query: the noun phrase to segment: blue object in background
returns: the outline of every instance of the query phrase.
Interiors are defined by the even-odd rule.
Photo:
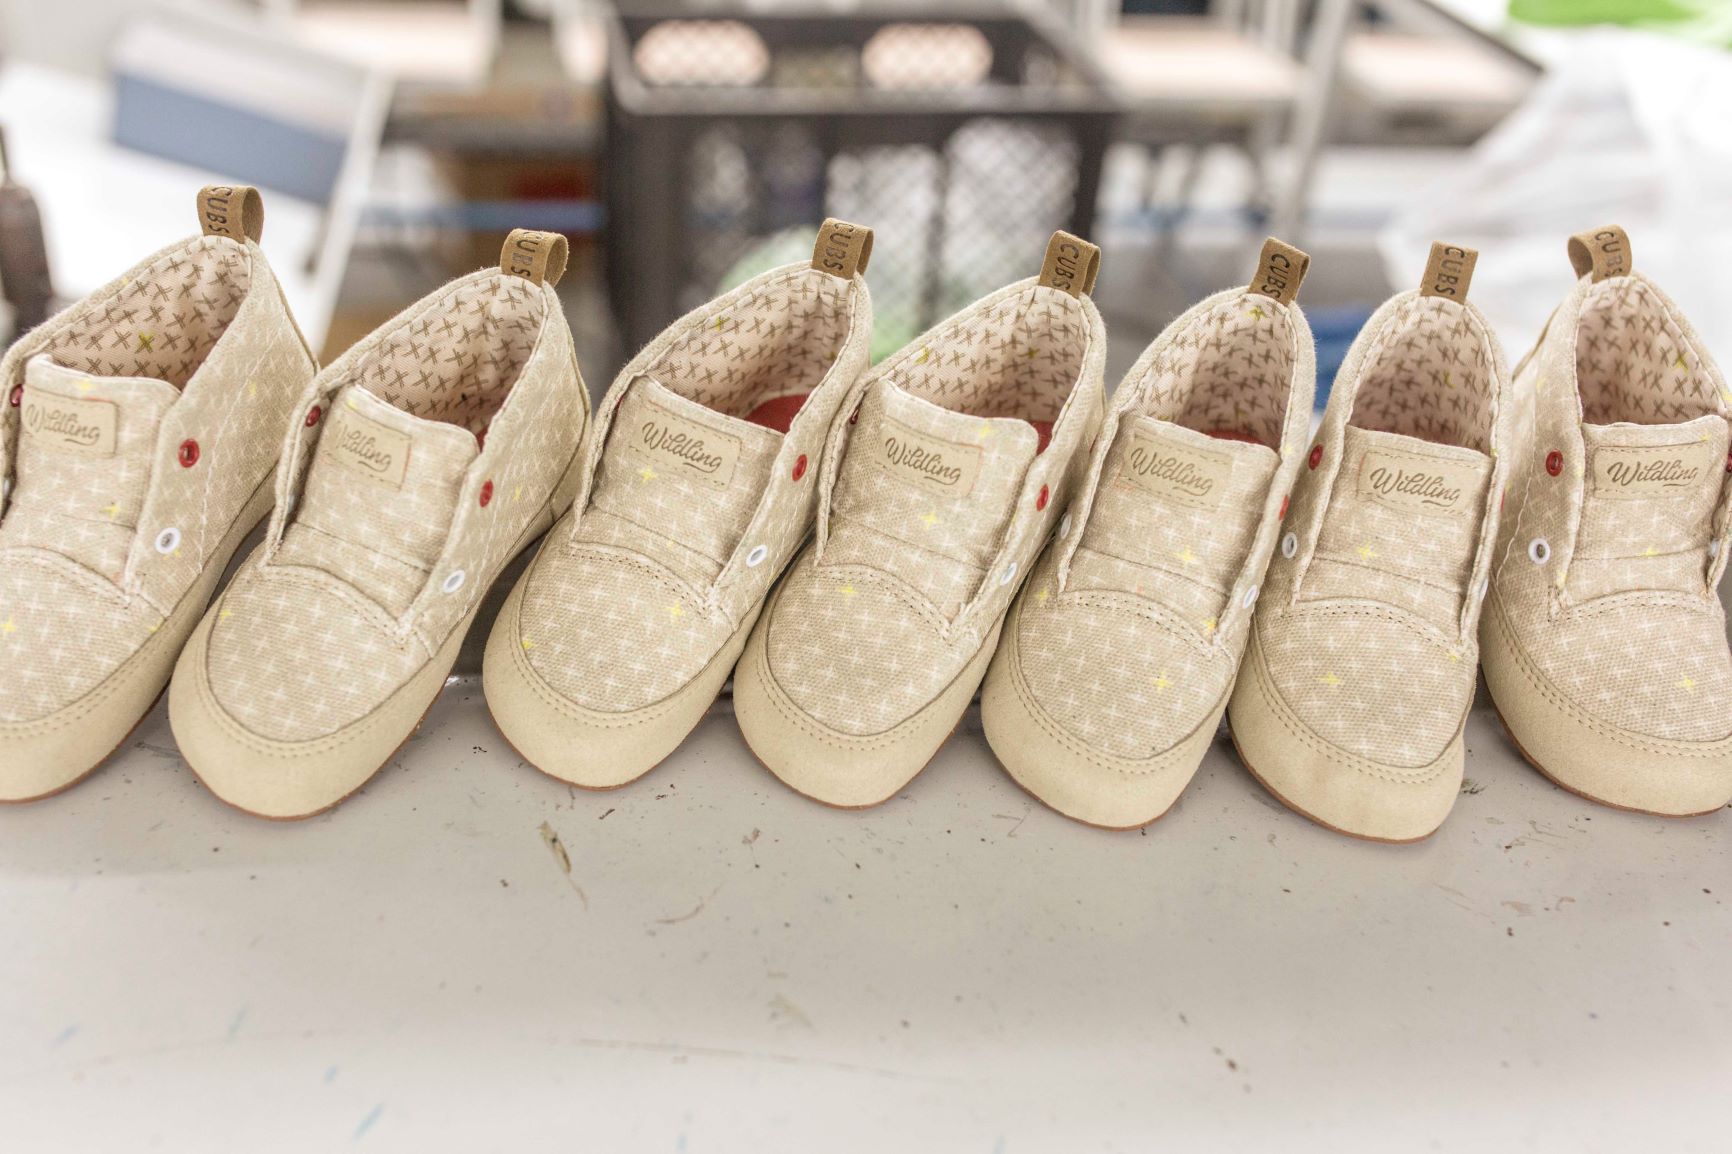
[[[1335,378],[1346,357],[1350,346],[1374,311],[1372,306],[1352,305],[1320,309],[1306,309],[1306,316],[1315,337],[1317,366],[1315,408],[1320,411],[1326,406]]]

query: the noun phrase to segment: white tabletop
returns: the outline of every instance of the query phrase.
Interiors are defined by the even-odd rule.
[[[1469,789],[1439,836],[1413,848],[1358,843],[1308,824],[1265,796],[1219,740],[1175,812],[1143,833],[1111,834],[1069,823],[1026,797],[995,767],[973,717],[904,794],[873,812],[839,813],[795,796],[752,762],[725,707],[649,778],[614,794],[576,792],[522,765],[491,727],[477,685],[455,682],[398,761],[335,813],[301,825],[272,825],[225,809],[194,782],[159,710],[115,763],[57,800],[0,810],[0,1111],[13,1150],[338,1150],[977,1151],[1724,1150],[1732,1056],[1732,812],[1677,822],[1604,810],[1559,791],[1519,762],[1483,707],[1468,724]]]

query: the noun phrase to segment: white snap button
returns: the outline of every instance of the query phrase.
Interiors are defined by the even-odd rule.
[[[1016,562],[1012,561],[1002,574],[1000,580],[1000,585],[1008,585],[1015,577],[1018,570],[1018,566]]]
[[[1535,538],[1529,543],[1528,554],[1532,562],[1538,565],[1543,565],[1548,562],[1551,554],[1549,544],[1544,538]]]
[[[1708,549],[1708,555],[1711,559],[1716,558],[1720,549],[1720,543],[1719,539],[1715,539],[1710,542]]]
[[[768,552],[767,545],[759,544],[751,549],[746,558],[747,567],[757,567],[767,558]]]
[[[1068,536],[1072,522],[1071,514],[1067,511],[1062,518],[1058,530],[1058,534],[1060,538]]]
[[[1296,554],[1298,546],[1296,534],[1289,532],[1281,539],[1281,552],[1284,558],[1292,559]]]
[[[1259,591],[1257,586],[1251,586],[1245,593],[1242,598],[1242,605],[1247,609],[1254,605],[1257,599]]]
[[[172,554],[179,546],[181,542],[181,532],[176,528],[170,527],[162,530],[155,539],[154,546],[157,552],[164,555]]]
[[[442,584],[442,591],[447,594],[453,594],[462,588],[466,579],[466,573],[460,569],[451,572],[444,580]]]

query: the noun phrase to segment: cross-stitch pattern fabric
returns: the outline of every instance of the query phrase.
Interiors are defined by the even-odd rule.
[[[1311,333],[1299,308],[1235,288],[1207,298],[1173,323],[1144,353],[1118,389],[1084,487],[1022,594],[1018,618],[1020,674],[1046,718],[1094,750],[1120,758],[1146,758],[1172,747],[1218,707],[1234,678],[1249,612],[1244,603],[1268,563],[1286,492],[1305,450],[1314,374]],[[1138,453],[1168,465],[1168,484],[1140,485],[1134,471]]]
[[[1655,284],[1635,272],[1596,283],[1584,276],[1560,306],[1517,380],[1522,407],[1508,503],[1491,594],[1523,654],[1574,709],[1630,735],[1681,742],[1714,742],[1732,734],[1732,661],[1715,587],[1727,563],[1727,385],[1682,315]],[[1678,463],[1687,479],[1673,487],[1629,496],[1600,489],[1602,452],[1635,449],[1635,463]]]
[[[0,509],[0,659],[7,667],[7,692],[0,700],[0,723],[29,723],[72,705],[98,686],[149,638],[199,577],[276,460],[282,427],[316,366],[284,308],[277,284],[256,244],[207,235],[170,245],[18,340],[0,363],[0,471],[7,495]],[[25,413],[54,398],[72,402],[87,430],[112,424],[112,436],[95,439],[96,456],[55,446],[23,429]]]
[[[887,731],[921,709],[958,675],[996,627],[1087,465],[1086,448],[1101,423],[1105,332],[1093,303],[1029,280],[1010,285],[939,325],[863,377],[827,447],[818,538],[790,572],[764,636],[769,670],[784,693],[818,724],[845,735],[867,735]],[[1035,423],[1052,423],[1045,447]]]
[[[520,646],[532,670],[556,693],[586,709],[619,714],[654,704],[687,685],[740,629],[811,531],[824,439],[849,387],[865,368],[873,316],[863,277],[843,281],[804,262],[770,270],[677,321],[621,371],[597,411],[596,429],[574,507],[524,579]],[[785,433],[747,419],[769,400],[804,396]]]
[[[287,432],[277,478],[279,505],[268,537],[215,605],[206,656],[210,689],[223,710],[251,734],[277,742],[311,742],[364,718],[427,664],[548,511],[574,462],[586,422],[587,399],[554,287],[483,269],[419,301],[329,366],[303,391]],[[379,477],[344,459],[345,444],[366,455],[390,451],[394,468]]]

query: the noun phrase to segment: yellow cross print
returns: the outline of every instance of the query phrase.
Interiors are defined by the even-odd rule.
[[[1186,564],[1190,564],[1196,562],[1198,558],[1187,545],[1174,555],[1181,561]]]
[[[1693,692],[1696,682],[1691,678],[1685,675],[1678,683],[1678,687],[1688,692]]]
[[[1339,686],[1343,681],[1332,672],[1327,672],[1317,680],[1321,684],[1333,687]]]
[[[919,519],[929,527],[936,525],[939,519],[935,511],[930,510]]]
[[[1029,346],[1024,355],[1029,358],[1033,358],[1039,355],[1040,350],[1034,346]]]
[[[681,603],[676,601],[667,608],[670,615],[670,621],[679,619],[683,614],[683,607]]]
[[[1156,676],[1152,683],[1157,690],[1165,690],[1170,687],[1172,683],[1164,673]]]
[[[232,617],[232,610],[226,607],[225,607],[219,611],[219,620],[226,620]]]
[[[1205,632],[1211,634],[1217,629],[1217,619],[1213,617],[1203,619],[1202,624]]]
[[[95,387],[93,382],[87,379],[78,381],[76,386],[79,392],[84,393],[90,392]]]
[[[1682,369],[1688,369],[1688,363],[1683,352],[1680,350],[1672,366]]]
[[[521,649],[528,650],[534,648],[534,644],[531,639],[526,637],[521,639]]]
[[[1048,599],[1050,595],[1050,588],[1044,586],[1036,592],[1036,598],[1037,604],[1044,604]]]
[[[638,471],[638,475],[646,482],[654,479],[658,476],[651,467],[646,466]]]
[[[1461,658],[1460,653],[1455,650],[1449,650],[1447,653],[1448,660],[1452,662],[1459,662]]]
[[[0,634],[9,635],[17,631],[18,627],[13,616],[9,616],[4,622],[0,622]]]
[[[923,364],[927,362],[930,356],[930,350],[926,347],[922,347],[919,352],[914,361],[915,364]]]
[[[1362,560],[1368,560],[1378,555],[1369,545],[1362,545],[1357,547],[1356,551]]]
[[[853,597],[857,592],[851,584],[845,584],[840,587],[839,592],[845,597]]]
[[[150,333],[140,333],[138,336],[138,351],[144,352],[153,351],[153,345],[156,334]]]
[[[1642,556],[1647,557],[1653,557],[1659,555],[1659,551],[1654,546],[1650,545],[1643,550]]]
[[[107,514],[110,520],[113,520],[118,514],[120,510],[118,503],[111,503],[110,505],[103,508],[102,511]]]
[[[521,500],[523,490],[523,486],[520,484],[514,487],[511,500],[515,503]]]
[[[1260,306],[1253,306],[1249,313],[1252,318],[1259,321],[1265,318],[1266,314]]]
[[[982,424],[977,431],[977,439],[984,441],[990,439],[993,435],[993,430],[991,426],[986,424]]]
[[[725,314],[716,316],[713,328],[716,330],[721,330],[725,324]]]

